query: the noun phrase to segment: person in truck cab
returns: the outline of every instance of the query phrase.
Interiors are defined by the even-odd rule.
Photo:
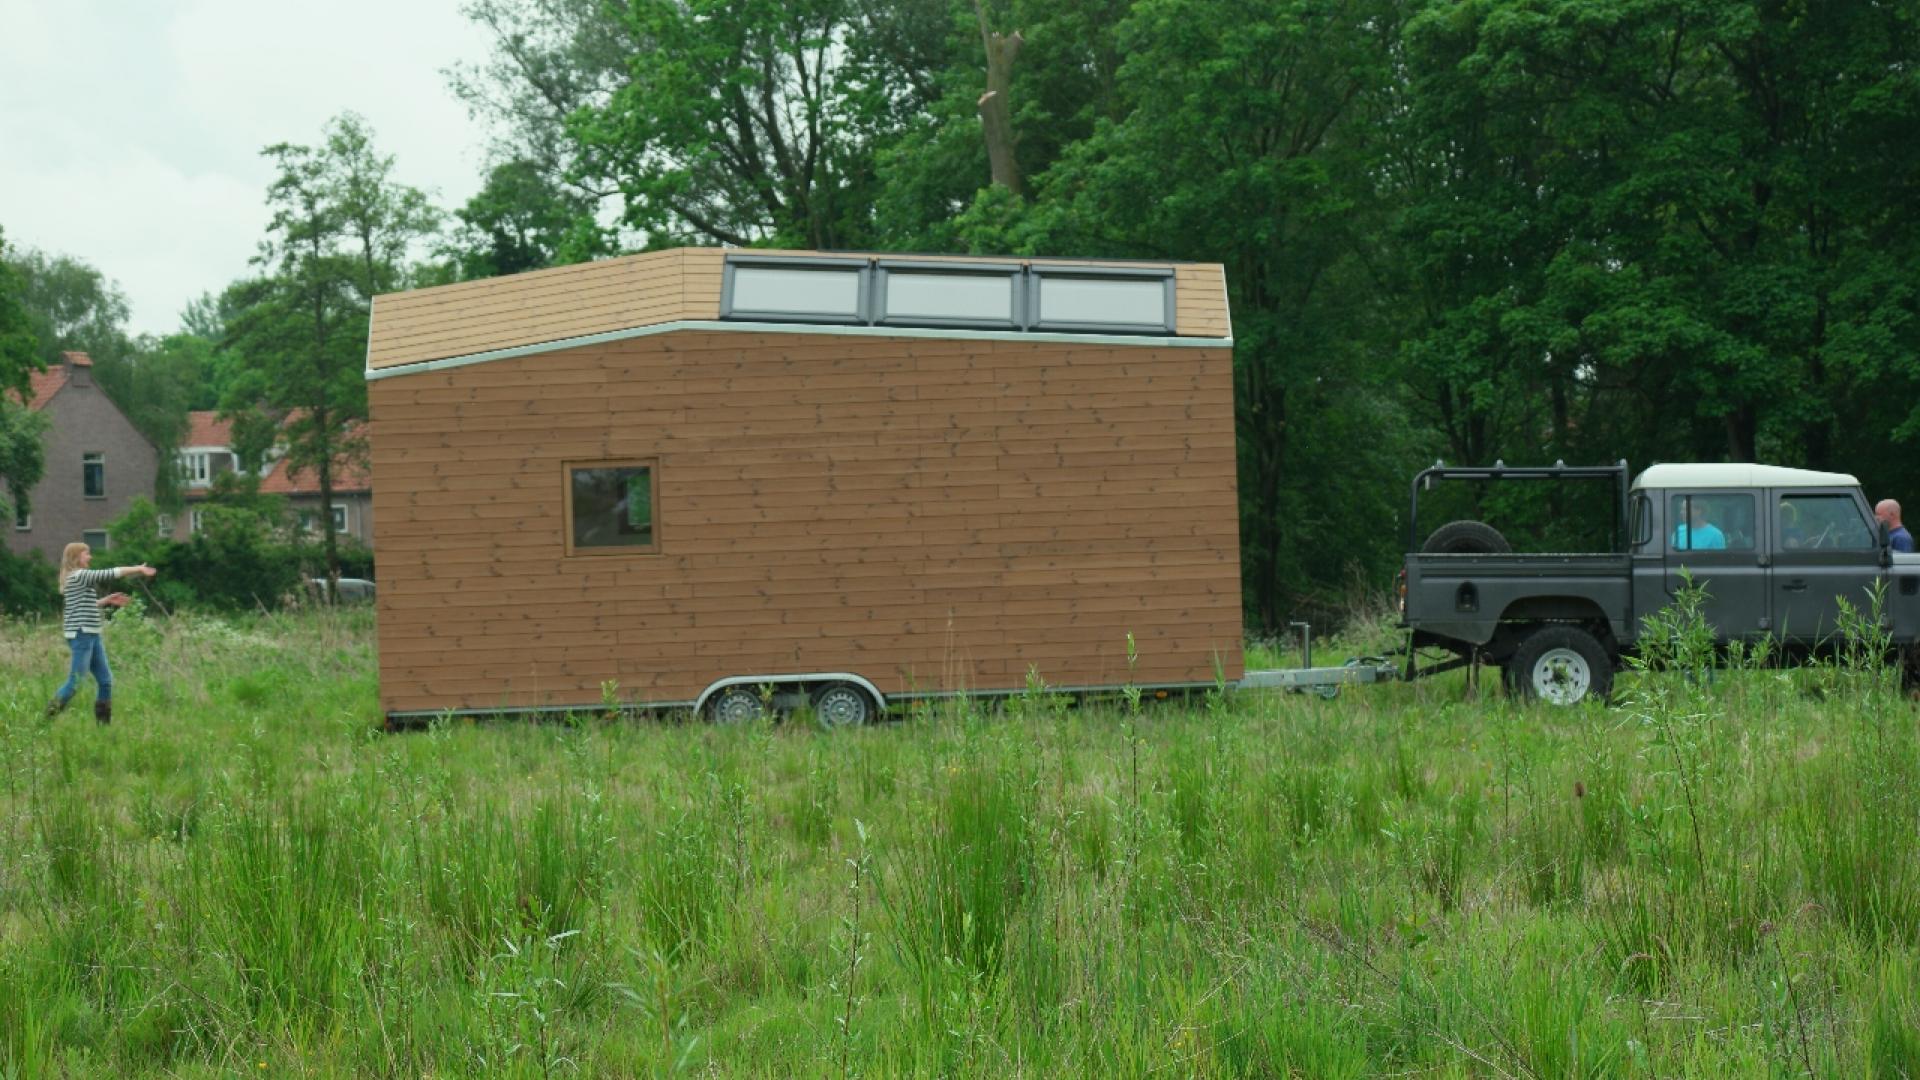
[[[1670,546],[1675,550],[1722,550],[1728,547],[1724,533],[1708,520],[1705,506],[1701,500],[1689,499],[1688,521],[1676,526]]]
[[[1885,499],[1877,503],[1874,510],[1876,519],[1888,527],[1891,550],[1903,552],[1913,552],[1915,548],[1913,537],[1903,526],[1901,506],[1895,499]]]

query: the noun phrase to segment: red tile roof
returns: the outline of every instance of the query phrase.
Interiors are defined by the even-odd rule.
[[[68,370],[63,366],[48,369],[43,372],[33,372],[30,376],[29,395],[25,402],[30,410],[37,411],[45,407],[55,394],[67,384]]]
[[[194,411],[189,413],[190,428],[183,447],[231,447],[231,422],[220,418],[215,411]]]
[[[61,353],[62,361],[73,366],[92,367],[92,362],[90,357],[86,352],[72,351],[66,351]]]
[[[273,463],[262,480],[260,490],[264,493],[288,495],[317,495],[319,491],[318,474],[311,468],[301,469],[297,476],[290,477],[287,463],[283,460]],[[372,490],[370,472],[364,461],[355,461],[336,456],[332,477],[334,493],[366,493]],[[363,441],[367,433],[364,423],[351,423],[342,434],[345,439]],[[290,420],[300,412],[288,415]]]

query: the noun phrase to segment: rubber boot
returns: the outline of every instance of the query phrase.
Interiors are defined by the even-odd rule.
[[[112,707],[110,701],[96,701],[94,705],[94,714],[97,722],[103,726],[111,723],[112,713]]]
[[[50,718],[56,716],[65,710],[69,701],[58,698],[50,700],[44,715]]]

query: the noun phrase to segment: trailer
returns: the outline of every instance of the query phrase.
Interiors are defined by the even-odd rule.
[[[680,249],[382,296],[374,303],[367,358],[382,711],[395,720],[453,714],[689,709],[729,722],[804,703],[830,723],[859,723],[902,700],[1021,693],[1035,677],[1064,692],[1197,689],[1244,680],[1230,319],[1220,265]],[[1320,685],[1360,679],[1344,668],[1336,675],[1254,673],[1252,685]]]

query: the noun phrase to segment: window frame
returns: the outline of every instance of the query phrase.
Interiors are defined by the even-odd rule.
[[[211,452],[190,452],[185,455],[189,485],[195,487],[208,487],[211,482]]]
[[[873,270],[870,260],[840,257],[810,258],[767,256],[730,256],[724,262],[720,309],[720,319],[730,320],[837,325],[869,325],[871,315]],[[735,302],[736,272],[738,268],[830,273],[856,272],[856,308],[852,314],[796,311],[737,307]]]
[[[17,501],[14,506],[13,523],[15,532],[27,532],[32,530],[32,516],[31,512],[22,513],[20,505]]]
[[[880,260],[875,263],[872,282],[871,312],[874,325],[987,330],[1022,330],[1027,327],[1028,289],[1023,281],[1024,266],[959,261],[947,262],[916,260]],[[895,274],[1004,279],[1009,291],[1009,317],[1004,319],[991,317],[895,315],[890,312],[887,300],[890,276]]]
[[[188,536],[198,535],[204,528],[203,509],[190,509],[188,520],[189,525]]]
[[[350,521],[349,507],[347,503],[331,503],[329,509],[337,518],[334,530],[336,534],[347,534]]]
[[[1028,329],[1040,332],[1080,332],[1150,336],[1176,336],[1177,298],[1175,275],[1173,268],[1060,266],[1037,264],[1028,266],[1028,298],[1025,306]],[[1163,282],[1163,318],[1159,324],[1047,319],[1042,301],[1043,284],[1048,279],[1062,280],[1115,281],[1157,279]]]
[[[82,531],[82,542],[87,544],[89,548],[97,551],[110,549],[111,545],[110,532],[105,529],[90,529]],[[89,537],[100,536],[100,540],[97,544]]]
[[[561,462],[560,473],[563,502],[562,520],[564,553],[565,558],[656,557],[663,553],[664,548],[660,514],[660,459],[656,457],[644,458],[598,459],[570,459]],[[645,469],[649,471],[649,509],[653,540],[648,545],[593,547],[578,547],[575,543],[573,480],[571,475],[575,469]]]
[[[83,452],[83,473],[82,496],[86,499],[107,499],[106,465],[104,452]],[[99,467],[100,489],[98,494],[89,493],[87,489],[88,468],[96,463]]]

